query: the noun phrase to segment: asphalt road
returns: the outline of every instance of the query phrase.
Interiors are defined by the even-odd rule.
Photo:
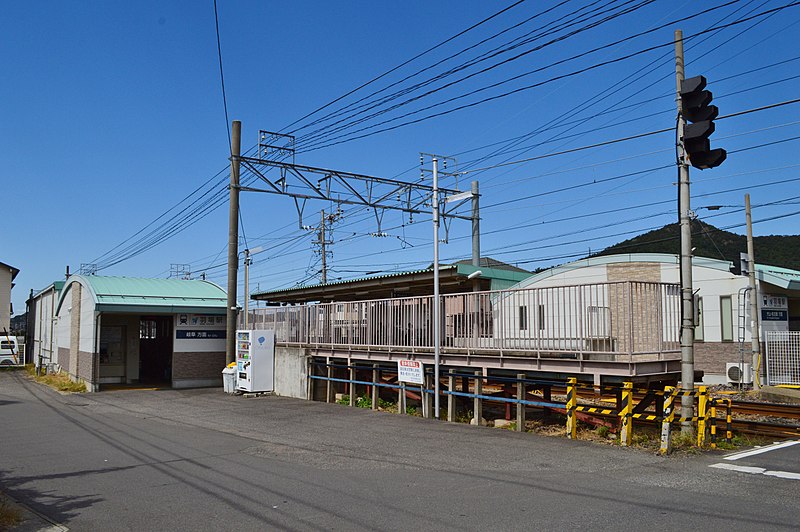
[[[275,397],[247,398],[226,396],[221,390],[120,391],[65,396],[29,381],[21,372],[0,372],[0,489],[71,530],[399,530],[551,530],[562,529],[666,530],[695,528],[741,530],[797,529],[800,480],[750,474],[708,467],[723,460],[722,453],[662,458],[646,452],[475,426],[438,422],[347,407]]]

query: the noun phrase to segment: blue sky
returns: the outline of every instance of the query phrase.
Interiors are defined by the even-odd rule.
[[[413,111],[416,118],[518,89],[514,94],[383,133],[378,126],[353,135],[371,135],[328,147],[306,140],[297,163],[406,180],[419,179],[419,151],[455,155],[461,169],[477,169],[672,127],[675,120],[673,30],[685,31],[687,76],[705,74],[722,116],[798,98],[800,6],[756,16],[789,3],[768,0],[728,2],[524,1],[304,121],[287,127],[310,112],[511,5],[513,1],[293,2],[219,0],[219,18],[229,117],[243,121],[243,149],[253,146],[259,129],[291,131],[393,83],[379,97],[443,73],[494,48],[537,32],[540,39],[483,61],[392,101],[393,105],[436,88],[432,93],[326,139],[348,140],[340,135]],[[213,2],[49,2],[6,2],[0,27],[6,76],[0,86],[0,154],[5,192],[3,261],[21,269],[13,295],[15,311],[23,312],[25,296],[86,263],[97,262],[103,275],[168,276],[171,263],[185,263],[225,286],[227,133],[220,86]],[[483,253],[531,269],[571,260],[677,219],[673,134],[665,133],[469,174],[458,181],[462,190],[472,178],[481,182]],[[732,153],[719,169],[692,172],[693,206],[700,218],[721,228],[744,223],[743,194],[749,190],[754,205],[755,235],[796,234],[798,227],[800,105],[794,104],[718,121],[712,143]],[[424,267],[432,261],[430,217],[409,218],[387,212],[382,221],[383,238],[368,236],[377,230],[374,214],[351,206],[334,226],[329,280]],[[266,248],[254,258],[251,288],[271,289],[318,280],[319,257],[312,252],[314,235],[300,228],[291,198],[244,192],[241,201],[244,246]],[[455,219],[440,250],[443,260],[469,257],[469,223]],[[137,240],[172,216],[164,241]],[[328,204],[308,203],[303,224],[315,224]],[[568,33],[602,16],[617,16],[572,35]],[[332,121],[296,130],[298,138]],[[664,24],[668,26],[617,44],[611,44]],[[712,33],[707,29],[737,21],[742,22]],[[553,25],[582,16],[567,29]],[[702,208],[714,205],[728,206],[717,212]],[[666,24],[695,13],[688,21]]]

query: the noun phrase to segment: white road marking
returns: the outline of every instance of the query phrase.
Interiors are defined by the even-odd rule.
[[[766,473],[767,470],[765,468],[745,466],[739,466],[730,464],[720,463],[716,463],[708,467],[723,469],[740,472],[754,474],[761,474]]]
[[[800,480],[800,473],[789,472],[781,471],[765,471],[764,475],[796,480]]]
[[[775,450],[792,446],[800,443],[800,440],[791,440],[789,441],[782,442],[771,445],[731,455],[724,458],[726,460],[736,460],[764,453]]]
[[[769,471],[764,468],[748,466],[741,466],[723,463],[717,463],[709,466],[709,467],[751,474],[762,474],[766,476],[770,476],[779,478],[796,480],[800,480],[800,473],[781,471]]]

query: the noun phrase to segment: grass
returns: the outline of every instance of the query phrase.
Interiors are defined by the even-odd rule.
[[[368,409],[372,408],[372,400],[370,396],[366,395],[362,395],[355,398],[355,406],[359,408],[364,408]],[[378,398],[378,409],[386,411],[397,412],[397,407],[396,403],[387,401],[380,398]],[[344,394],[337,402],[338,404],[345,405],[350,405],[350,397],[348,394]]]
[[[42,375],[36,375],[35,368],[32,364],[26,365],[26,370],[31,377],[37,382],[48,386],[60,392],[75,393],[82,393],[86,392],[86,387],[84,383],[80,382],[73,382],[66,373],[62,373]]]
[[[13,506],[7,498],[0,493],[0,530],[10,530],[14,525],[18,524],[22,517],[21,513],[17,507]]]

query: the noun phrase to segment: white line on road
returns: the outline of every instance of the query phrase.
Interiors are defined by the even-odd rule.
[[[709,466],[709,467],[745,473],[752,474],[764,474],[762,475],[787,479],[800,480],[800,473],[796,473],[783,471],[769,471],[764,468],[748,466],[741,466],[723,463],[717,463]]]
[[[724,458],[726,460],[736,460],[760,454],[779,449],[795,445],[800,444],[800,440],[789,440],[791,441],[782,442],[767,446],[731,455]]]

